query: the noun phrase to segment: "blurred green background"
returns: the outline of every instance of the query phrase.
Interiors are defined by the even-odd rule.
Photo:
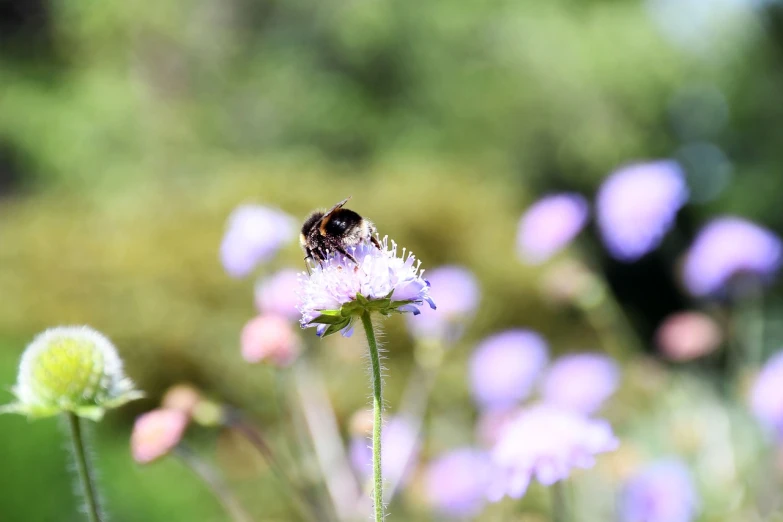
[[[783,102],[783,5],[737,0],[446,1],[171,0],[156,2],[97,2],[82,0],[0,0],[0,384],[11,387],[20,353],[35,333],[55,324],[88,323],[114,339],[132,377],[150,397],[110,414],[94,431],[102,483],[112,521],[224,521],[223,511],[179,463],[169,460],[141,468],[129,457],[128,438],[134,416],[154,406],[165,388],[184,379],[253,412],[267,430],[281,430],[271,369],[242,362],[237,335],[254,311],[251,280],[230,280],[216,255],[228,214],[240,203],[255,202],[278,207],[298,218],[352,194],[352,206],[431,266],[460,263],[477,273],[484,296],[479,314],[439,379],[432,406],[433,439],[428,452],[471,440],[472,432],[437,431],[439,416],[473,419],[463,361],[478,338],[505,326],[524,325],[545,333],[555,351],[598,346],[594,331],[580,319],[543,307],[535,286],[540,271],[523,267],[516,259],[513,240],[519,215],[538,194],[564,188],[592,195],[599,181],[619,164],[671,156],[685,166],[695,201],[679,216],[679,240],[687,239],[708,215],[736,212],[783,232]],[[80,521],[72,493],[62,432],[55,422],[4,416],[0,418],[0,521]],[[663,270],[677,261],[676,241],[631,274],[602,258],[608,277],[620,289],[630,277],[646,283],[620,294],[638,330],[646,335],[666,312],[687,304],[673,275]],[[223,433],[195,432],[193,445],[222,462],[230,481],[261,521],[291,520],[290,508],[268,471],[240,469]],[[328,339],[313,355],[329,376],[330,391],[341,423],[366,404],[367,386],[361,344]],[[387,322],[388,401],[393,410],[411,364],[411,341],[401,320]],[[301,252],[292,243],[274,263],[301,267]],[[414,508],[395,508],[406,520],[418,519]],[[630,396],[628,408],[646,407]]]

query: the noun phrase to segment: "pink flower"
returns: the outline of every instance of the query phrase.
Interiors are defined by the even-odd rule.
[[[661,352],[669,359],[675,361],[689,361],[708,354],[715,350],[720,344],[722,340],[722,333],[717,323],[709,316],[701,312],[689,311],[669,315],[659,327],[656,333],[656,341]]]
[[[529,264],[539,264],[546,261],[564,248],[574,239],[587,223],[589,212],[587,201],[581,196],[573,193],[563,193],[546,196],[534,203],[523,215],[520,220],[517,237],[517,248],[519,255],[523,261]]]
[[[294,321],[299,319],[300,315],[298,308],[299,298],[297,293],[299,284],[299,272],[291,268],[281,270],[259,282],[255,289],[255,303],[259,311],[263,314],[272,314],[282,316]]]
[[[248,322],[243,329],[241,335],[241,352],[244,359],[250,363],[257,363],[263,360],[267,360],[277,366],[287,366],[295,360],[300,351],[299,340],[290,322],[283,317],[275,315],[260,315]]]
[[[157,409],[144,414],[136,419],[131,436],[131,449],[134,460],[140,463],[147,463],[155,460],[170,452],[181,440],[188,423],[188,416],[181,411],[162,409]]]

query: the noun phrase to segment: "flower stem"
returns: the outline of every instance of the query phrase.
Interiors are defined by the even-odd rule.
[[[84,440],[80,418],[70,411],[66,415],[69,427],[74,457],[81,487],[85,501],[87,517],[89,522],[101,522],[100,511],[98,506],[96,489],[94,481],[92,477]]]
[[[231,492],[225,482],[211,466],[199,458],[197,454],[181,442],[179,445],[174,448],[173,454],[180,458],[181,462],[184,464],[205,483],[223,506],[231,521],[236,522],[252,522],[251,518]]]
[[[372,373],[373,399],[373,427],[372,442],[373,464],[373,497],[375,522],[383,522],[384,518],[383,491],[383,484],[381,464],[381,449],[382,415],[383,404],[382,399],[382,378],[379,353],[374,330],[369,312],[365,310],[361,316],[368,342],[370,354]]]
[[[550,488],[552,495],[552,522],[569,522],[569,515],[567,491],[563,481],[562,481],[555,482]]]

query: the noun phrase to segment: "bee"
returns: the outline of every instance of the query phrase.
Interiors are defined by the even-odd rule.
[[[357,264],[356,259],[347,249],[369,241],[380,250],[381,246],[376,236],[377,230],[374,224],[350,209],[343,208],[350,198],[350,196],[334,206],[328,212],[315,211],[306,219],[302,227],[300,237],[300,243],[306,255],[305,261],[313,259],[320,263],[327,259],[329,252],[338,252]]]

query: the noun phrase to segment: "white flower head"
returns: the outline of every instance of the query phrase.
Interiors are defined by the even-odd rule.
[[[426,303],[435,310],[435,304],[429,295],[429,284],[423,277],[424,272],[413,254],[403,248],[398,257],[398,245],[386,237],[380,241],[381,249],[366,243],[347,249],[356,262],[338,253],[313,266],[310,274],[304,273],[300,274],[299,309],[302,315],[300,322],[303,328],[316,327],[319,337],[339,332],[346,336],[351,335],[353,319],[367,311],[389,315],[393,313],[420,313],[419,307]]]
[[[12,390],[18,401],[0,409],[0,413],[20,413],[32,418],[52,416],[64,412],[71,412],[82,417],[99,420],[108,408],[116,407],[142,396],[135,388],[131,380],[124,375],[122,362],[113,344],[102,334],[87,326],[68,326],[48,329],[34,338],[25,350],[21,359],[17,383]]]

